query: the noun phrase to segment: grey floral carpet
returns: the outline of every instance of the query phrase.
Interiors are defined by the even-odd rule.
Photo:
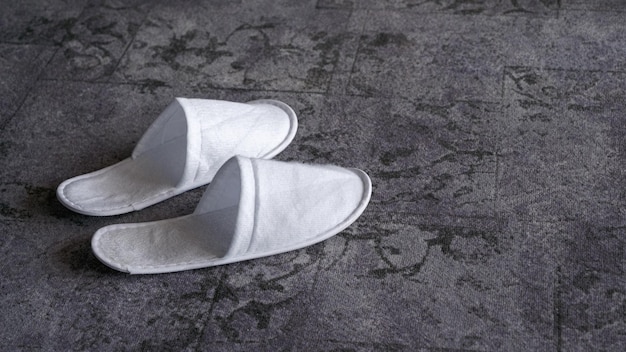
[[[625,351],[626,345],[626,2],[619,0],[294,0],[218,1],[0,0],[0,344],[3,350],[186,351]],[[192,212],[204,189],[200,188],[141,211],[116,217],[94,218],[67,211],[55,198],[55,187],[65,179],[108,166],[129,156],[140,135],[176,96],[244,101],[268,97],[285,101],[297,111],[301,125],[295,140],[277,159],[363,168],[372,177],[373,193],[369,207],[355,224],[329,240],[302,250],[231,265],[164,275],[131,276],[106,268],[90,253],[90,236],[104,225],[165,219]]]

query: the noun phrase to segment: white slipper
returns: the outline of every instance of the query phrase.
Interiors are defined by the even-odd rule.
[[[286,104],[275,100],[259,100],[243,103],[214,100],[177,98],[156,120],[145,133],[135,148],[131,157],[109,167],[64,181],[57,189],[57,197],[65,206],[79,213],[97,216],[118,215],[147,207],[186,191],[209,183],[224,162],[235,155],[268,159],[273,157],[286,148],[293,139],[297,129],[297,118],[293,110]]]
[[[371,181],[363,171],[332,166],[307,165],[298,163],[245,158],[238,156],[232,158],[224,164],[208,187],[193,214],[176,218],[152,222],[110,225],[99,229],[92,238],[92,250],[100,261],[114,269],[135,274],[162,273],[209,267],[277,254],[302,248],[322,241],[340,232],[354,222],[366,208],[371,196]]]

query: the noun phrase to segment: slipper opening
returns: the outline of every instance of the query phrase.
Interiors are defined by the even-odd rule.
[[[164,183],[171,185],[175,185],[180,181],[184,174],[187,156],[188,132],[194,126],[188,126],[187,113],[177,99],[166,108],[144,135],[133,152],[132,159],[145,162],[150,173],[159,178]]]
[[[240,218],[239,213],[241,190],[241,170],[234,157],[220,171],[205,193],[194,214],[173,219],[139,224],[115,225],[104,227],[97,232],[92,241],[92,248],[97,257],[105,264],[117,270],[133,273],[154,273],[179,271],[208,266],[209,263],[224,257],[233,244],[237,223]]]

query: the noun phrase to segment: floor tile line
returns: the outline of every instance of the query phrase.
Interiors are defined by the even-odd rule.
[[[131,38],[126,45],[122,53],[119,57],[114,67],[111,71],[106,80],[106,83],[110,83],[118,69],[122,61],[130,48],[135,41],[138,34],[142,28],[145,24],[150,14],[152,9],[149,11],[147,11],[141,21],[141,23],[136,29]]]
[[[565,14],[566,13],[570,12],[574,13],[578,12],[579,13],[585,12],[602,13],[616,13],[620,14],[622,13],[626,13],[626,10],[616,9],[595,9],[573,8],[561,8],[561,13]]]
[[[526,17],[530,17],[540,19],[551,19],[556,18],[558,9],[547,9],[545,13],[540,13],[528,11],[507,11],[489,14],[490,13],[473,13],[451,12],[447,12],[439,10],[432,10],[420,12],[419,10],[414,10],[410,8],[384,8],[364,7],[359,9],[375,12],[387,12],[406,13],[415,16],[415,15],[422,16],[438,16],[443,17],[447,16],[454,17],[464,17],[469,18],[473,17],[486,18],[496,18],[501,17],[505,18]]]
[[[213,291],[213,295],[211,298],[211,303],[209,307],[208,311],[203,314],[202,320],[200,324],[201,328],[201,333],[197,336],[195,340],[192,344],[191,349],[195,351],[205,351],[204,347],[200,345],[204,338],[207,325],[208,326],[217,302],[216,300],[216,296],[218,293],[218,289],[223,283],[226,279],[228,275],[224,269],[224,267],[220,267],[221,274],[216,286]]]
[[[563,351],[562,347],[563,337],[562,339],[563,319],[563,311],[562,292],[563,276],[561,266],[557,266],[556,271],[556,276],[554,285],[553,302],[553,332],[555,344],[556,351],[559,352]]]
[[[507,69],[531,69],[543,71],[569,72],[592,73],[599,73],[620,74],[626,74],[626,70],[612,70],[590,69],[583,69],[563,68],[543,66],[536,66],[514,65],[505,65],[504,68],[505,73]]]
[[[362,44],[363,38],[365,31],[365,23],[367,22],[363,21],[361,28],[357,34],[357,46],[352,64],[350,68],[344,89],[342,93],[346,94],[352,81],[352,77],[355,71],[356,65],[360,54],[362,49]],[[370,17],[370,10],[366,10],[366,17]]]
[[[61,48],[59,46],[50,56],[48,60],[32,82],[27,88],[22,98],[17,105],[17,107],[10,116],[3,120],[0,120],[0,132],[6,130],[6,128],[22,108],[29,96],[31,95],[34,88],[41,79],[42,76],[44,75],[45,69],[50,63]],[[42,51],[35,59],[40,57],[43,53]]]
[[[350,65],[350,72],[348,72],[348,76],[346,82],[340,85],[344,87],[339,87],[340,94],[344,94],[351,79],[351,74],[358,56],[358,52],[360,47],[361,38],[361,34],[365,27],[365,23],[362,23],[359,31],[355,34],[357,39],[357,45],[352,62]],[[333,84],[336,79],[338,67],[340,66],[341,60],[341,53],[338,61],[333,68],[333,71],[331,75],[331,78],[328,83],[326,89],[327,94],[331,92]],[[351,8],[349,9],[350,13],[347,20],[347,23],[350,23],[355,13],[354,9]],[[341,51],[345,54],[344,50]]]
[[[0,40],[0,45],[4,45],[25,46],[38,46],[43,47],[58,48],[59,46],[60,45],[47,43],[27,42],[22,42],[4,41]]]

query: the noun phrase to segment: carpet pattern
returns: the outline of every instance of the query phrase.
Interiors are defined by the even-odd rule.
[[[355,351],[622,351],[626,349],[626,38],[626,2],[615,0],[382,0],[230,1],[0,0],[0,309],[0,340],[4,350]],[[141,211],[116,217],[95,218],[72,213],[55,200],[55,187],[65,179],[108,166],[129,156],[138,139],[160,112],[177,96],[245,101],[269,97],[287,102],[298,113],[300,127],[294,142],[276,159],[362,168],[373,178],[373,199],[361,218],[345,231],[320,244],[289,253],[224,266],[163,275],[130,276],[105,267],[91,254],[89,238],[99,228],[108,224],[158,220],[191,213],[205,188],[197,189]]]

